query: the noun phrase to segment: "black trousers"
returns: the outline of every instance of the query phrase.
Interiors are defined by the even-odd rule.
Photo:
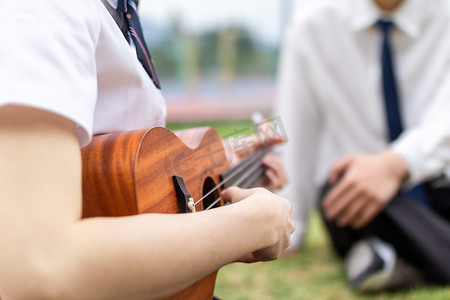
[[[344,257],[354,243],[368,236],[376,236],[393,246],[401,257],[423,272],[428,281],[438,284],[450,284],[450,187],[433,188],[427,184],[426,189],[431,208],[425,207],[399,193],[372,222],[363,228],[355,230],[349,227],[340,227],[334,222],[325,220],[321,203],[330,186],[325,187],[319,201],[321,214],[331,239],[334,248],[338,254]]]

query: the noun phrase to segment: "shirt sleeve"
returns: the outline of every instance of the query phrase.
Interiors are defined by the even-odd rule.
[[[75,122],[77,127],[79,139],[82,145],[88,141],[92,133],[93,117],[97,93],[95,54],[96,44],[100,29],[100,24],[91,1],[83,0],[71,1],[49,0],[26,0],[22,1],[8,1],[10,4],[1,4],[0,35],[3,41],[0,45],[0,105],[12,104],[29,106],[49,111],[63,116]]]
[[[412,128],[407,129],[392,145],[393,150],[401,155],[406,161],[410,170],[407,185],[414,185],[432,178],[441,175],[450,164],[450,119],[449,115],[450,109],[450,72],[448,72],[434,98],[430,100],[429,105],[420,124]]]
[[[301,34],[294,24],[288,31],[282,48],[278,78],[277,112],[280,116],[287,133],[288,141],[281,149],[281,154],[289,182],[279,194],[290,200],[293,209],[292,216],[296,229],[291,238],[291,247],[298,247],[302,245],[307,228],[310,210],[315,204],[318,194],[318,189],[315,183],[316,160],[320,127],[320,115],[312,90],[309,76],[311,72],[305,52],[306,43]]]

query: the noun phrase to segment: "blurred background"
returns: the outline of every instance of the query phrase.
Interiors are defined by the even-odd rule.
[[[268,115],[275,96],[275,80],[279,48],[283,33],[295,6],[320,1],[320,0],[240,0],[217,1],[195,0],[188,1],[176,0],[155,1],[143,0],[140,5],[140,10],[144,33],[149,46],[168,106],[168,122],[205,121],[223,119],[248,119],[251,112],[257,110]]]

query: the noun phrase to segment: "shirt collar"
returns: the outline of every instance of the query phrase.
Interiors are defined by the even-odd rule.
[[[398,9],[391,14],[387,14],[381,11],[372,0],[354,0],[351,5],[352,8],[349,12],[351,29],[355,31],[360,31],[368,28],[376,23],[380,18],[389,19],[401,30],[411,37],[414,38],[418,37],[421,32],[421,27],[428,15],[432,6],[430,1],[416,0],[405,0]]]
[[[121,12],[123,13],[127,11],[127,0],[107,0],[110,5],[115,9],[117,9]]]
[[[105,0],[115,9],[117,9],[118,5],[118,1],[120,0]]]

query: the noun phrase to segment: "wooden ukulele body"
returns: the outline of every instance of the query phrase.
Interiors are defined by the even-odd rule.
[[[176,190],[174,185],[173,176],[179,176],[183,178],[187,190],[196,202],[221,181],[220,174],[229,168],[229,164],[221,138],[213,128],[199,128],[174,133],[164,128],[157,127],[149,130],[141,130],[108,134],[96,136],[91,143],[82,149],[83,171],[83,217],[109,216],[114,217],[148,213],[165,213],[174,214],[179,212]],[[217,271],[180,292],[166,299],[212,299]],[[219,196],[217,191],[195,206],[197,211],[203,210]],[[217,206],[224,205],[221,201]]]

